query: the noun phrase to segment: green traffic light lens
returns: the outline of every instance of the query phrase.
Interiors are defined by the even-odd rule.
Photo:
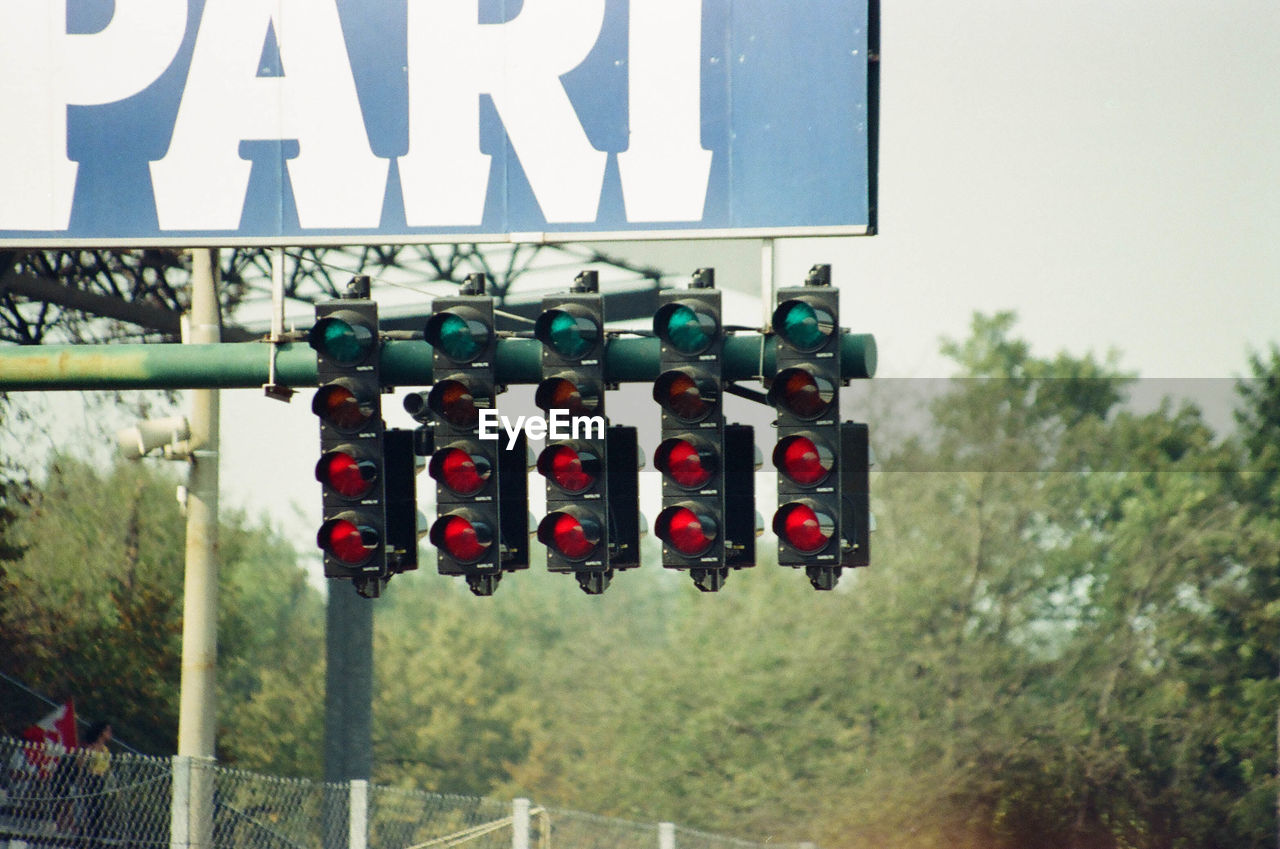
[[[661,308],[655,317],[654,324],[654,332],[679,352],[686,355],[695,355],[703,352],[711,346],[718,328],[717,320],[710,313],[698,311],[684,303],[674,303]]]
[[[471,359],[478,353],[480,344],[471,331],[466,320],[456,315],[449,315],[442,322],[440,327],[439,346],[447,356],[455,360],[464,361]]]
[[[773,326],[778,334],[792,347],[802,352],[813,352],[824,346],[830,339],[835,330],[835,321],[829,310],[805,300],[792,300],[780,305],[774,316]]]
[[[375,338],[370,328],[360,324],[353,324],[338,318],[326,318],[318,322],[313,329],[311,336],[310,343],[317,352],[343,365],[356,365],[367,357],[374,347]]]
[[[563,310],[550,310],[541,317],[534,334],[556,353],[567,359],[580,359],[590,353],[598,344],[600,337],[600,328],[595,321],[584,315],[576,315]]]
[[[445,312],[434,316],[427,322],[424,333],[425,340],[455,362],[470,362],[480,355],[488,345],[492,335],[489,326],[483,321],[476,318],[469,318],[457,312]]]

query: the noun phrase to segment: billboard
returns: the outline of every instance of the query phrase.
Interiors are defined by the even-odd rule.
[[[867,233],[874,229],[875,75],[870,66],[872,0],[327,0],[0,0],[0,246],[368,244],[437,241],[540,241]]]

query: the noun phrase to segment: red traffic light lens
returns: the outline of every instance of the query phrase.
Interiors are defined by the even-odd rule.
[[[358,566],[367,561],[377,549],[380,543],[379,533],[373,528],[359,524],[355,519],[344,516],[327,521],[323,524],[317,536],[317,543],[320,548],[347,566]]]
[[[696,557],[706,553],[713,545],[718,535],[718,527],[714,518],[704,513],[699,513],[688,507],[682,506],[674,506],[666,509],[660,513],[655,523],[655,530],[660,539],[684,556]]]
[[[598,480],[600,473],[600,462],[593,452],[585,449],[579,450],[567,444],[556,444],[547,447],[539,456],[536,469],[545,477],[567,492],[576,493],[586,490]]]
[[[339,380],[321,387],[313,398],[312,411],[326,423],[344,432],[355,432],[367,426],[373,418],[374,405],[371,400],[359,396],[355,390],[344,381]]]
[[[586,560],[597,548],[601,540],[600,523],[591,515],[578,516],[569,512],[559,511],[548,514],[539,525],[538,537],[541,542],[569,560]]]
[[[828,411],[835,396],[835,386],[829,379],[814,374],[806,369],[797,367],[785,369],[777,375],[769,394],[770,402],[776,406],[780,406],[801,419],[815,419]]]
[[[572,416],[583,416],[592,415],[598,409],[600,397],[599,388],[594,381],[585,382],[581,385],[570,379],[563,377],[554,377],[544,380],[539,384],[535,393],[535,402],[538,407],[545,410],[564,409]]]
[[[458,496],[469,496],[477,494],[484,488],[491,476],[492,466],[488,458],[481,454],[472,453],[457,446],[433,453],[428,469],[430,476]]]
[[[779,509],[774,518],[774,532],[790,546],[805,554],[817,553],[828,545],[835,530],[835,523],[831,516],[824,513],[819,513],[806,503],[794,502],[785,505]]]
[[[718,401],[718,389],[714,382],[708,379],[698,378],[684,370],[673,370],[661,374],[655,383],[652,397],[666,410],[682,421],[692,423],[700,421],[712,413]]]
[[[436,383],[430,391],[427,400],[427,406],[436,417],[457,427],[464,428],[477,428],[479,419],[478,407],[471,387],[465,381],[457,379],[446,379]]]
[[[788,478],[796,483],[807,486],[818,484],[828,477],[834,465],[834,455],[828,447],[815,442],[807,436],[793,435],[785,438],[776,445],[772,457],[775,467]]]
[[[655,464],[658,470],[680,486],[687,489],[699,489],[707,485],[713,477],[717,466],[715,453],[706,447],[700,449],[695,443],[683,438],[671,438],[660,444],[655,454]]]
[[[373,489],[377,479],[377,464],[370,459],[358,457],[348,449],[340,449],[323,454],[316,468],[316,477],[321,483],[339,494],[348,498],[360,498],[369,494]]]
[[[460,514],[452,514],[439,518],[430,531],[429,538],[433,545],[458,561],[467,562],[474,562],[483,558],[492,544],[493,537],[491,529],[482,521],[470,519]]]

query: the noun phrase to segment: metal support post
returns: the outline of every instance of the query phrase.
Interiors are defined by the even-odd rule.
[[[367,849],[368,843],[368,795],[369,785],[367,780],[361,779],[354,779],[350,782],[349,805],[349,849]]]
[[[373,601],[359,597],[349,582],[329,581],[326,611],[326,662],[323,764],[325,783],[339,784],[356,779],[369,780],[372,769],[372,667]],[[347,820],[350,806],[339,796],[327,799],[325,848],[338,849],[345,845],[352,826]]]
[[[526,798],[515,798],[512,804],[512,849],[530,849],[530,800]]]
[[[770,324],[773,306],[776,301],[777,282],[776,267],[776,247],[774,238],[763,238],[761,245],[761,277],[760,300],[762,312],[761,326],[766,328]]]
[[[171,790],[170,843],[171,849],[187,849],[191,846],[190,833],[190,805],[192,758],[186,756],[178,755],[171,758]]]
[[[212,762],[215,751],[215,697],[217,648],[219,400],[218,390],[202,389],[191,392],[190,443],[192,449],[187,488],[187,525],[183,611],[183,635],[178,740],[178,755]],[[203,346],[220,342],[220,316],[217,292],[217,249],[193,250],[191,328],[189,342]],[[188,832],[191,846],[206,847],[212,844],[212,772],[203,768],[190,769],[191,812]]]
[[[660,822],[658,828],[658,849],[676,849],[675,834],[675,827],[673,823],[667,822]]]

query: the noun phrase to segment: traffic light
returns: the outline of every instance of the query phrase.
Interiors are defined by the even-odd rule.
[[[501,440],[480,439],[480,410],[493,410],[498,389],[495,370],[496,337],[493,298],[485,294],[485,275],[474,274],[467,277],[458,296],[436,299],[424,330],[425,340],[433,346],[433,385],[430,391],[406,395],[405,408],[415,419],[431,426],[433,449],[427,469],[437,485],[437,516],[428,533],[430,543],[438,549],[437,563],[440,574],[463,576],[475,595],[492,595],[504,572],[528,567],[527,474],[523,434],[514,447],[506,447]]]
[[[316,304],[316,322],[308,335],[309,344],[317,353],[318,388],[311,408],[320,419],[321,455],[314,474],[322,485],[323,521],[317,535],[317,544],[323,550],[325,577],[352,580],[358,593],[367,597],[377,597],[389,575],[386,541],[385,490],[383,445],[384,427],[381,412],[379,362],[380,346],[377,305],[368,298],[368,278],[355,278],[350,290],[355,297]]]
[[[426,535],[425,520],[417,509],[416,476],[422,470],[416,448],[415,432],[401,429],[386,429],[384,433],[383,452],[385,473],[386,533],[389,572],[394,574],[418,569],[418,545],[421,538]]]
[[[662,506],[653,528],[663,544],[663,567],[686,570],[702,591],[717,591],[722,586],[730,568],[754,565],[754,505],[742,512],[742,495],[753,501],[754,446],[751,427],[731,425],[734,461],[728,462],[726,429],[722,406],[722,353],[725,332],[721,320],[721,293],[714,288],[714,269],[705,268],[695,271],[688,290],[661,292],[652,328],[661,342],[659,373],[652,394],[661,407],[661,441],[655,453],[655,466],[662,475]],[[730,516],[727,498],[732,490],[737,514]]]
[[[772,527],[779,540],[778,557],[780,565],[804,569],[815,589],[830,590],[837,584],[842,567],[854,565],[855,549],[842,495],[842,484],[847,478],[842,460],[843,436],[839,410],[840,360],[840,329],[838,317],[838,292],[830,286],[830,266],[814,265],[803,286],[779,290],[771,325],[776,337],[776,371],[767,398],[777,411],[777,442],[771,459],[778,472],[778,507]]]
[[[874,462],[874,456],[869,443],[869,429],[866,424],[847,422],[842,424],[841,466],[843,509],[842,527],[848,529],[847,536],[853,549],[846,558],[844,565],[861,567],[870,566],[870,535],[875,529],[874,517],[870,509],[869,488],[869,471]]]
[[[536,469],[546,480],[547,514],[537,527],[537,538],[548,548],[548,571],[574,574],[583,590],[591,595],[604,592],[616,570],[639,566],[638,463],[635,428],[608,427],[605,415],[605,320],[596,271],[584,271],[576,277],[570,294],[545,297],[533,333],[542,345],[541,380],[535,393],[535,403],[548,414],[548,442],[537,458]]]

